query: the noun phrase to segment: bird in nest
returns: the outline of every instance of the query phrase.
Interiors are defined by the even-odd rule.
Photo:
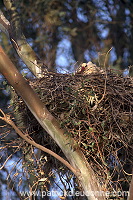
[[[79,67],[76,71],[76,74],[84,74],[85,75],[95,73],[103,73],[103,70],[102,70],[94,64],[93,63],[89,61],[88,63],[82,63],[80,67],[79,65]]]

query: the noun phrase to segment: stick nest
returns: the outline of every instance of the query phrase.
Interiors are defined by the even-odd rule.
[[[28,82],[31,86],[38,94],[48,109],[57,119],[67,135],[73,137],[78,145],[74,148],[81,148],[85,155],[88,161],[92,166],[98,176],[106,178],[111,177],[111,185],[113,184],[113,180],[117,179],[117,183],[119,182],[116,176],[118,167],[121,172],[119,179],[124,178],[127,182],[126,174],[131,173],[130,168],[127,173],[127,166],[131,166],[133,160],[132,156],[133,144],[133,101],[133,79],[129,77],[124,78],[121,76],[114,74],[110,71],[106,73],[97,73],[86,75],[79,74],[75,75],[50,73],[43,78],[39,79],[34,79]],[[20,97],[15,100],[17,107],[17,112],[21,113],[20,121],[24,123],[24,127],[30,132],[33,138],[39,143],[44,145],[57,152],[58,147],[53,141],[48,134],[42,134],[43,130],[21,99]]]

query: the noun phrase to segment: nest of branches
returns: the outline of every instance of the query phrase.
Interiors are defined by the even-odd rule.
[[[133,126],[133,79],[129,77],[123,77],[115,74],[110,71],[103,73],[94,73],[88,75],[76,74],[77,75],[49,73],[43,78],[30,80],[29,83],[39,96],[49,110],[57,119],[67,135],[73,137],[78,145],[78,148],[81,148],[89,162],[92,166],[98,177],[103,177],[104,183],[110,176],[110,187],[115,183],[113,181],[117,182],[116,186],[117,188],[122,178],[126,183],[128,180],[127,176],[130,172],[133,159],[132,155],[133,145],[133,134],[132,136]],[[23,123],[23,127],[29,132],[36,142],[37,142],[48,147],[57,153],[60,153],[60,150],[50,137],[46,134],[21,99],[17,97],[15,100],[17,107],[16,112],[22,116],[18,119]],[[121,173],[118,178],[118,168]]]

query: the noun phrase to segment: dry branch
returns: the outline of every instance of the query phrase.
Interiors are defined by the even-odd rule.
[[[5,122],[13,127],[17,134],[27,142],[37,148],[51,155],[57,159],[63,164],[67,167],[76,175],[77,175],[77,173],[76,169],[73,168],[68,162],[58,155],[52,151],[46,148],[41,145],[38,144],[33,140],[28,136],[30,135],[24,134],[22,132],[15,124],[11,119],[9,115],[5,115],[5,114],[0,108],[0,111],[3,115],[3,117],[0,117],[1,120],[5,121]],[[6,161],[5,161],[3,165],[0,169],[0,170],[4,167],[5,163],[9,160],[12,155],[10,155]]]

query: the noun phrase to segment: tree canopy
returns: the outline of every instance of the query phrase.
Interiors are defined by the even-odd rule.
[[[105,57],[106,53],[113,47],[107,62],[106,63],[106,67],[110,65],[122,69],[126,68],[130,65],[132,65],[132,37],[133,33],[132,28],[132,15],[133,5],[131,1],[125,0],[126,1],[106,0],[91,1],[83,0],[79,1],[69,0],[49,0],[45,1],[39,0],[35,1],[29,0],[31,1],[13,1],[16,3],[17,9],[21,18],[22,26],[22,30],[28,41],[36,52],[50,69],[54,69],[55,68],[60,71],[59,67],[63,67],[71,71],[74,71],[74,64],[78,62],[78,64],[91,60],[100,65],[104,65]],[[2,38],[3,45],[5,41]],[[8,17],[8,15],[5,10],[4,11]]]

